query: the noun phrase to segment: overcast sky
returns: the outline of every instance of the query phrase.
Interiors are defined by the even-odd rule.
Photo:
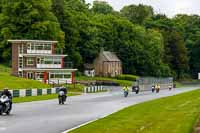
[[[200,0],[105,0],[103,1],[107,1],[114,9],[119,11],[123,6],[133,4],[137,4],[141,3],[142,4],[151,5],[156,13],[163,13],[169,16],[170,17],[174,16],[174,15],[182,13],[187,14],[199,14],[200,16]],[[86,0],[86,2],[91,3],[95,0]]]

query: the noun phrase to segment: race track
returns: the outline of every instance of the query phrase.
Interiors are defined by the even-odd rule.
[[[0,133],[60,133],[66,130],[74,127],[84,123],[110,114],[124,108],[125,107],[146,101],[159,98],[173,95],[193,90],[198,89],[198,87],[187,87],[185,88],[181,88],[170,91],[166,90],[162,90],[159,94],[153,94],[150,92],[142,92],[138,95],[131,93],[128,98],[124,98],[120,88],[116,88],[109,92],[104,93],[92,94],[84,94],[79,96],[69,97],[67,100],[67,104],[63,105],[58,105],[57,99],[55,100],[42,101],[36,102],[15,104],[12,111],[10,116],[0,116]]]

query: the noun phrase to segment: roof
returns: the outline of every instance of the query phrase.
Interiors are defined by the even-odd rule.
[[[54,41],[40,40],[8,40],[8,42],[15,43],[29,42],[40,43],[58,43],[58,41]]]
[[[73,72],[78,70],[76,69],[67,69],[63,68],[65,69],[61,68],[42,68],[44,69],[40,68],[24,68],[21,70],[28,71],[39,71],[37,72],[41,71],[40,72],[46,71],[57,72],[55,71],[60,72]]]
[[[62,55],[56,54],[22,54],[22,56],[29,57],[36,57],[34,56],[41,57],[65,57],[69,55],[65,55],[61,54]]]
[[[119,62],[120,60],[114,52],[106,51],[104,51],[102,52],[104,57],[109,61],[116,62],[116,61]]]
[[[88,70],[93,70],[94,69],[94,65],[92,64],[84,64],[84,68]]]

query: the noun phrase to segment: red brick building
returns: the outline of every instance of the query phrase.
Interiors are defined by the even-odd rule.
[[[55,54],[55,52],[57,41],[52,41],[32,40],[8,40],[9,43],[12,43],[12,75],[19,77],[21,77],[31,79],[42,81],[46,83],[52,84],[65,83],[72,83],[74,80],[74,73],[77,69],[73,69],[71,63],[67,62],[67,64],[64,60],[64,58],[68,55],[59,54]]]

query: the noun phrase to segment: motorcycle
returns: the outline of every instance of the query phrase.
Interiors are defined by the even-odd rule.
[[[136,92],[134,93],[139,94],[139,87],[137,86],[133,86],[132,88],[132,92]]]
[[[173,90],[172,89],[171,85],[170,87],[169,85],[169,91]]]
[[[161,88],[156,88],[156,93],[159,93],[160,89]]]
[[[11,110],[10,107],[10,103],[11,105],[9,97],[5,95],[4,95],[0,97],[0,115],[3,115],[1,114],[6,113],[8,115],[9,115]]]
[[[64,104],[64,103],[66,100],[66,96],[64,92],[65,91],[60,91],[58,95],[59,104]]]
[[[155,89],[154,85],[153,87],[152,85],[152,93],[154,93]]]
[[[127,97],[128,95],[128,91],[124,91],[124,97]]]
[[[136,90],[135,93],[138,94],[139,94],[139,88],[137,87],[134,89]]]

